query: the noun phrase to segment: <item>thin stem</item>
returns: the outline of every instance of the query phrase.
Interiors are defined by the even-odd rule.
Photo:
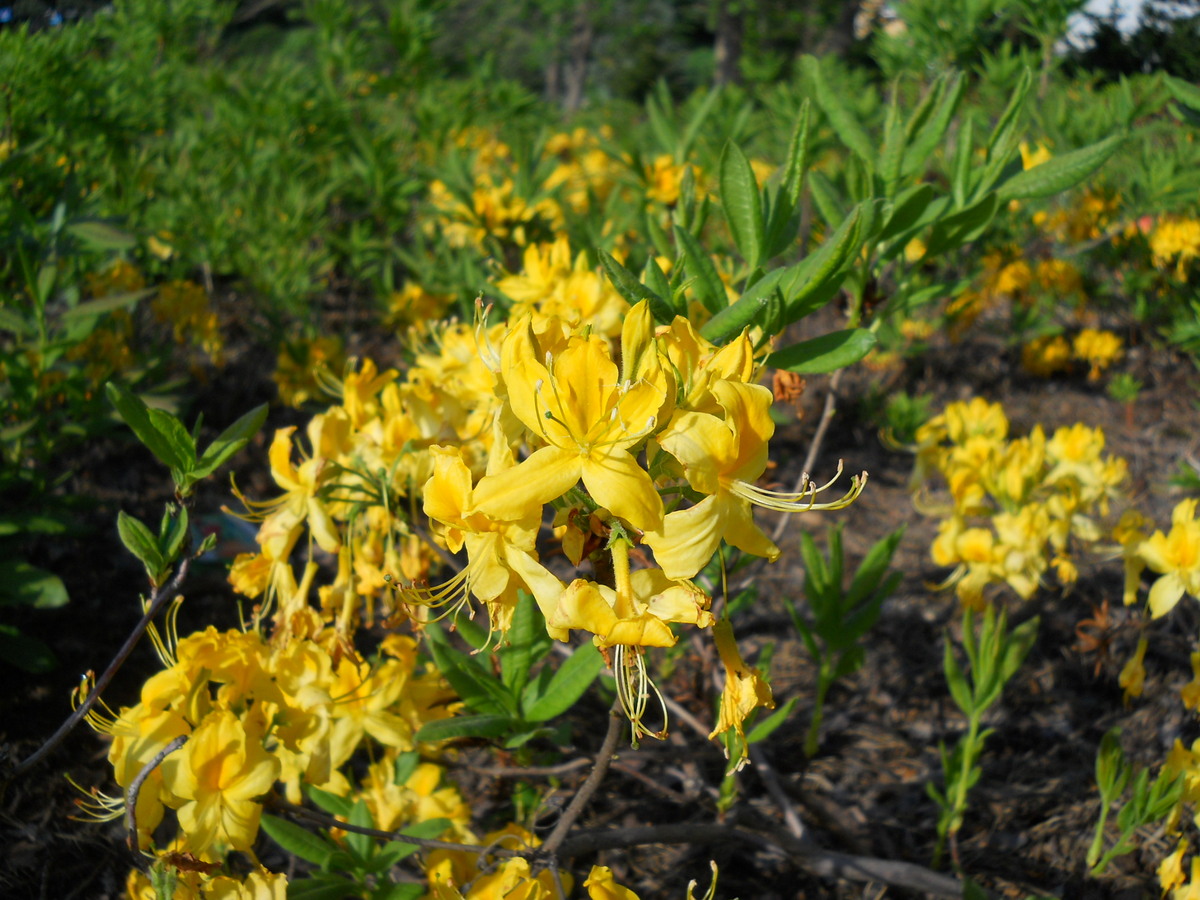
[[[183,746],[189,740],[189,735],[180,735],[169,743],[139,771],[132,781],[126,793],[125,804],[125,824],[127,832],[127,843],[132,853],[136,854],[139,848],[136,820],[136,807],[142,786],[153,770],[169,755]]]
[[[836,395],[844,369],[838,369],[830,378],[822,414],[810,443],[800,478],[792,493],[799,493],[808,474],[813,471],[823,441],[836,411]],[[772,542],[778,543],[784,532],[790,519],[790,513],[781,513],[771,536]]]
[[[54,734],[33,754],[17,765],[5,781],[6,783],[20,776],[40,762],[62,742],[66,736],[91,710],[153,620],[179,593],[190,566],[191,558],[185,549],[178,571],[168,584],[158,589],[153,595],[142,617],[103,673],[96,681],[92,689]]]
[[[620,734],[623,716],[619,715],[619,704],[615,702],[608,715],[608,728],[600,750],[597,755],[594,768],[575,795],[552,832],[540,849],[541,854],[553,861],[559,848],[565,841],[568,833],[598,788],[606,773],[616,749]]]

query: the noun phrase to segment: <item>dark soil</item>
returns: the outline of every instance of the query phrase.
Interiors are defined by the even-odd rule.
[[[955,742],[966,726],[949,697],[941,671],[943,634],[957,626],[954,596],[930,590],[945,574],[928,559],[936,524],[915,514],[907,489],[912,457],[886,449],[858,409],[870,392],[932,392],[936,406],[975,394],[1003,401],[1018,435],[1039,422],[1048,430],[1079,421],[1105,429],[1108,450],[1129,460],[1136,504],[1161,528],[1182,494],[1167,483],[1181,461],[1196,455],[1200,432],[1194,369],[1184,360],[1134,347],[1123,366],[1146,384],[1134,408],[1127,409],[1081,378],[1037,383],[1018,376],[998,344],[981,339],[927,353],[919,367],[883,377],[855,371],[838,386],[838,413],[820,451],[814,475],[831,472],[840,457],[849,472],[870,471],[869,487],[848,512],[799,516],[782,536],[783,559],[753,573],[760,599],[741,618],[737,635],[748,655],[774,640],[773,685],[776,699],[802,698],[790,720],[760,747],[812,839],[826,849],[929,866],[937,812],[924,787],[941,779],[938,744]],[[1191,677],[1187,658],[1200,621],[1188,600],[1152,626],[1145,693],[1124,707],[1116,678],[1140,636],[1136,609],[1121,606],[1121,563],[1110,561],[1083,568],[1079,584],[1066,597],[1043,591],[1026,604],[1004,595],[1013,622],[1042,616],[1037,645],[985,723],[993,729],[957,847],[963,871],[999,896],[1158,897],[1154,868],[1175,842],[1159,830],[1139,835],[1140,847],[1097,880],[1086,878],[1084,860],[1099,809],[1092,766],[1102,733],[1119,724],[1126,753],[1139,765],[1158,767],[1177,737],[1189,746],[1200,730],[1178,701],[1177,689]],[[26,615],[14,624],[49,643],[63,662],[60,670],[35,678],[6,669],[7,689],[0,698],[0,764],[7,768],[33,751],[69,712],[68,694],[84,670],[101,670],[139,617],[143,576],[115,539],[118,508],[156,521],[170,488],[148,453],[115,440],[87,448],[74,463],[70,489],[93,499],[82,536],[36,545],[32,560],[62,575],[73,598],[66,608]],[[118,897],[130,863],[120,825],[74,821],[75,783],[112,789],[102,739],[81,727],[35,771],[10,785],[2,798],[0,896],[18,898]],[[865,665],[832,690],[819,755],[807,764],[801,749],[814,683],[813,666],[787,621],[780,597],[802,598],[798,529],[820,535],[834,520],[844,520],[847,557],[853,562],[898,525],[908,525],[894,563],[905,577],[868,639]],[[676,720],[669,741],[624,749],[580,825],[587,828],[716,821],[784,831],[784,818],[754,765],[738,775],[739,800],[726,815],[717,813],[716,798],[724,763],[719,747]],[[776,853],[726,846],[648,846],[575,860],[577,874],[600,861],[644,898],[680,897],[693,877],[707,888],[710,858],[721,866],[717,897],[755,898],[913,896],[909,891],[818,878]],[[219,427],[274,393],[258,361],[237,359],[203,390],[197,405]],[[223,544],[224,558],[200,564],[189,582],[180,630],[237,624],[236,608],[221,566],[238,548]],[[711,677],[717,661],[708,640],[694,640],[661,686],[703,722],[711,722]],[[464,751],[452,771],[484,824],[503,811],[514,784],[478,770],[506,762],[478,748]],[[829,382],[815,377],[809,383],[802,420],[780,428],[772,447],[779,484],[797,481]],[[274,428],[303,421],[294,411],[275,410],[256,446],[237,460],[237,481],[251,497],[272,494],[264,451]],[[140,681],[159,665],[143,640],[105,697],[114,708],[135,701]],[[1106,656],[1078,649],[1075,627],[1106,601],[1115,619]],[[590,700],[577,708],[573,746],[558,758],[595,752],[602,737],[603,708]],[[223,475],[203,488],[193,517],[209,523],[230,498]],[[565,775],[560,796],[568,798],[587,770]]]

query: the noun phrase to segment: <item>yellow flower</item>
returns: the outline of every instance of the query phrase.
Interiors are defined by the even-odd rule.
[[[645,534],[659,564],[669,578],[691,578],[707,563],[723,539],[749,553],[775,560],[781,552],[753,520],[751,504],[781,512],[801,512],[813,509],[839,509],[851,503],[861,492],[867,473],[853,479],[849,493],[832,503],[815,503],[816,494],[833,483],[819,488],[809,482],[799,493],[779,493],[760,488],[753,483],[766,470],[767,444],[775,428],[768,411],[773,398],[770,390],[762,386],[719,380],[710,388],[725,417],[682,410],[677,412],[657,439],[662,448],[681,464],[691,488],[708,496],[691,508],[668,513],[661,527]]]
[[[725,686],[721,696],[718,722],[709,736],[710,739],[732,728],[736,730],[738,736],[744,739],[744,719],[757,707],[773,708],[775,704],[770,687],[756,668],[748,667],[742,659],[733,635],[732,627],[727,619],[720,619],[713,627],[714,638],[726,675]],[[744,756],[736,762],[738,768],[745,764],[748,757]]]
[[[594,865],[584,883],[584,887],[587,889],[590,900],[640,900],[633,891],[616,883],[612,871],[607,867]]]
[[[1119,685],[1123,690],[1126,701],[1140,696],[1143,692],[1145,676],[1144,658],[1148,647],[1148,642],[1147,638],[1140,638],[1134,656],[1124,665],[1119,677]]]
[[[615,589],[578,578],[564,590],[554,615],[547,619],[548,628],[561,629],[579,628],[594,633],[597,646],[604,647],[620,644],[635,646],[674,646],[676,639],[667,623],[676,622],[706,627],[713,622],[707,610],[709,599],[704,593],[688,585],[670,580],[658,569],[645,569],[630,574],[631,602],[622,605]]]
[[[205,900],[286,900],[287,892],[287,875],[260,870],[251,873],[243,880],[226,876],[218,876],[202,886],[202,894]]]
[[[1027,142],[1023,141],[1019,143],[1019,149],[1022,159],[1023,169],[1027,171],[1052,159],[1052,154],[1048,147],[1043,143],[1039,141],[1034,149],[1032,150]]]
[[[1200,900],[1200,857],[1193,857],[1191,864],[1191,876],[1188,884],[1176,888],[1172,894],[1172,900]]]
[[[1021,366],[1027,372],[1038,377],[1047,377],[1070,368],[1071,348],[1065,337],[1061,335],[1045,335],[1034,339],[1023,346],[1021,356]]]
[[[1102,371],[1120,359],[1123,354],[1122,340],[1111,332],[1088,329],[1083,329],[1074,340],[1073,352],[1075,357],[1086,362],[1089,366],[1088,380],[1094,381],[1099,379]]]
[[[1190,662],[1193,674],[1193,679],[1181,689],[1181,700],[1186,708],[1193,711],[1200,707],[1200,652],[1195,652],[1190,655]]]
[[[1171,531],[1167,534],[1157,531],[1139,546],[1138,555],[1147,566],[1161,575],[1151,588],[1148,600],[1152,616],[1158,618],[1171,610],[1185,593],[1200,598],[1200,523],[1196,519],[1197,499],[1189,499],[1181,502],[1173,510]]]
[[[240,851],[249,851],[257,834],[262,805],[254,800],[269,792],[280,772],[280,762],[264,749],[259,737],[248,733],[240,720],[230,710],[220,709],[206,717],[183,749],[167,757],[163,764],[164,780],[172,793],[185,801],[177,813],[180,827],[186,836],[189,848],[196,852],[204,852],[220,841]]]
[[[1161,889],[1165,893],[1184,884],[1185,878],[1182,865],[1183,857],[1188,848],[1188,841],[1184,838],[1179,841],[1175,850],[1161,861],[1157,869],[1157,874]]]
[[[659,412],[668,400],[668,381],[660,370],[655,378],[622,383],[605,341],[597,336],[570,336],[565,349],[544,364],[530,355],[517,358],[502,371],[513,413],[537,437],[547,444],[515,467],[483,478],[475,488],[476,508],[495,518],[515,520],[525,517],[573,488],[581,479],[594,501],[642,532],[659,526],[664,508],[651,478],[630,452],[656,430]],[[514,326],[514,331],[530,328],[528,319]]]

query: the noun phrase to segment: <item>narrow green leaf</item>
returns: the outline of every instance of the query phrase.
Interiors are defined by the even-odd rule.
[[[548,721],[569,709],[584,693],[604,668],[604,658],[592,644],[586,643],[578,647],[558,668],[543,694],[532,701],[524,710],[524,721],[538,723]]]
[[[883,182],[884,195],[889,198],[893,197],[899,182],[906,141],[906,130],[900,116],[898,104],[898,81],[893,86],[884,129],[884,143],[879,152],[878,169],[879,175]]]
[[[1163,79],[1166,86],[1176,101],[1200,114],[1200,87],[1189,82],[1169,75],[1164,75]]]
[[[800,201],[804,177],[807,171],[810,148],[811,105],[809,99],[805,98],[801,105],[789,144],[789,148],[784,167],[781,202],[786,204],[786,210],[789,215],[794,214]]]
[[[696,138],[712,110],[721,92],[719,88],[701,88],[704,97],[685,126],[678,143],[674,148],[675,157],[677,161],[682,162],[686,159]]]
[[[1029,68],[1025,68],[1004,111],[994,127],[987,144],[989,162],[993,161],[999,154],[1006,158],[1011,151],[1005,148],[1016,146],[1016,130],[1019,117],[1024,107],[1025,101],[1032,82],[1032,74]]]
[[[866,600],[876,589],[890,565],[895,552],[906,528],[901,526],[873,545],[864,558],[855,575],[847,595],[849,606],[854,607]]]
[[[303,792],[317,807],[332,815],[348,818],[354,805],[353,800],[320,789],[310,785],[303,785]]]
[[[753,744],[764,740],[785,723],[798,701],[799,697],[792,697],[782,706],[778,708],[766,718],[756,722],[746,736],[746,744]]]
[[[261,818],[261,828],[285,851],[315,865],[322,867],[326,864],[337,848],[325,839],[290,821],[264,812]],[[289,884],[289,896],[292,888]]]
[[[784,348],[771,354],[767,360],[767,365],[801,374],[817,374],[831,372],[857,362],[867,355],[876,343],[876,334],[866,329],[847,329],[828,334]]]
[[[830,295],[842,279],[841,270],[861,249],[863,241],[863,206],[857,206],[842,222],[835,233],[816,250],[795,266],[789,269],[786,282],[783,286],[787,323],[795,322],[810,311],[809,303],[812,298],[828,288],[835,280]]]
[[[672,297],[672,290],[669,281],[659,265],[655,257],[651,256],[647,260],[642,277],[643,283],[659,297],[668,299]]]
[[[952,642],[947,637],[944,641],[943,671],[952,697],[959,708],[963,713],[969,715],[974,707],[970,689],[954,654]]]
[[[86,301],[62,313],[61,318],[64,322],[98,316],[111,311],[132,306],[142,299],[153,294],[154,289],[146,289],[132,292],[109,295],[102,298]]]
[[[528,680],[533,659],[533,643],[537,632],[545,634],[544,620],[541,616],[533,599],[528,593],[521,591],[508,631],[505,636],[505,644],[499,652],[501,664],[501,678],[508,691],[515,696],[520,694]]]
[[[1125,139],[1124,135],[1118,134],[1096,143],[1053,158],[1033,168],[1016,174],[998,187],[997,194],[1001,204],[1016,199],[1031,199],[1050,196],[1061,192],[1081,182],[1102,166],[1113,154]]]
[[[221,433],[205,450],[195,470],[197,477],[203,478],[215,471],[248,443],[261,428],[267,418],[268,406],[264,404],[241,416]]]
[[[991,192],[969,207],[937,222],[931,232],[926,249],[927,257],[932,258],[976,240],[988,226],[997,213],[999,206],[999,199],[995,193]]]
[[[759,280],[736,301],[712,317],[700,330],[701,335],[714,344],[723,345],[741,333],[744,328],[757,324],[764,324],[761,319],[771,300],[784,277],[788,275],[788,269],[775,269]]]
[[[129,250],[136,246],[136,236],[102,221],[94,220],[72,222],[66,226],[66,231],[87,244],[93,249],[105,251],[122,251]]]
[[[674,231],[677,243],[681,246],[684,252],[688,274],[694,278],[693,287],[697,297],[709,312],[714,315],[729,305],[726,300],[724,284],[707,253],[693,235],[685,229],[676,224]]]
[[[517,712],[515,700],[498,680],[483,671],[473,660],[446,644],[430,641],[429,646],[436,665],[467,706],[476,713],[507,718],[514,716]]]
[[[24,560],[11,558],[0,560],[0,605],[19,605],[43,609],[58,608],[69,602],[68,592],[61,578]]]
[[[973,129],[973,119],[967,118],[960,127],[956,142],[952,168],[952,191],[955,209],[961,209],[965,207],[969,196],[973,193],[972,174],[974,166]]]
[[[806,55],[801,58],[801,67],[804,79],[812,85],[815,100],[825,114],[834,130],[845,145],[865,161],[869,163],[873,162],[875,155],[874,146],[871,139],[849,110],[849,105],[832,90],[827,83],[822,72],[820,60],[810,55]]]
[[[674,319],[675,311],[666,300],[644,285],[622,264],[603,249],[597,247],[597,254],[601,264],[610,281],[616,289],[632,306],[644,300],[649,301],[651,313],[659,324],[668,324]]]
[[[901,169],[902,177],[909,177],[922,173],[927,166],[935,148],[945,137],[963,96],[966,84],[962,73],[954,73],[949,82],[941,81],[928,96],[938,104],[936,113],[928,119],[923,119],[919,116],[920,106],[909,123],[910,131]],[[919,129],[913,133],[914,126]]]
[[[765,234],[760,193],[753,170],[741,149],[735,143],[727,142],[719,160],[719,182],[722,207],[734,242],[748,269],[752,271],[761,263]]]
[[[355,883],[340,875],[329,873],[289,881],[286,887],[286,900],[343,900],[357,895],[358,887]]]
[[[512,717],[501,715],[468,715],[427,722],[420,728],[413,738],[420,742],[435,742],[463,738],[496,738],[504,736],[517,724]]]
[[[934,197],[933,187],[926,182],[905,190],[898,195],[880,233],[877,238],[877,242],[886,242],[916,225],[932,204]]]
[[[1040,624],[1040,617],[1035,616],[1013,629],[1003,646],[1003,655],[999,667],[999,673],[1002,681],[1007,682],[1021,666],[1036,642],[1038,629]]]
[[[846,217],[846,206],[837,188],[827,175],[819,171],[812,171],[808,177],[809,193],[817,213],[821,219],[827,226],[832,228]]]

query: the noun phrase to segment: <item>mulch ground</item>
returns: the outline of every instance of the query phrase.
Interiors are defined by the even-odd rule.
[[[983,339],[936,349],[904,371],[883,376],[856,370],[838,388],[838,414],[823,444],[814,475],[845,459],[847,472],[870,471],[870,486],[844,514],[846,552],[852,561],[902,523],[908,526],[894,562],[905,577],[868,638],[865,665],[831,691],[819,755],[807,762],[801,749],[815,680],[812,664],[788,622],[779,598],[803,599],[798,529],[822,535],[833,514],[799,516],[782,538],[783,559],[754,573],[759,599],[738,624],[738,639],[749,652],[775,641],[772,675],[776,700],[801,697],[793,717],[761,747],[788,800],[816,843],[830,850],[928,865],[935,840],[936,809],[924,786],[940,779],[939,742],[955,742],[965,726],[946,690],[941,670],[943,635],[958,619],[954,596],[929,589],[945,576],[927,557],[936,524],[915,513],[907,489],[912,457],[886,448],[858,410],[869,391],[933,392],[936,405],[975,394],[1003,401],[1018,435],[1040,421],[1048,430],[1079,421],[1106,429],[1107,449],[1129,460],[1136,504],[1161,528],[1183,494],[1166,483],[1181,461],[1200,454],[1195,369],[1185,360],[1137,346],[1123,365],[1146,385],[1132,410],[1081,378],[1037,383],[1016,374],[1000,343]],[[1099,880],[1086,878],[1084,860],[1098,813],[1093,765],[1101,734],[1119,724],[1126,753],[1137,765],[1158,766],[1177,737],[1189,746],[1200,730],[1179,703],[1177,691],[1191,676],[1188,657],[1200,620],[1189,601],[1152,626],[1145,693],[1134,705],[1123,705],[1116,677],[1140,636],[1137,612],[1122,607],[1120,562],[1083,566],[1080,581],[1066,597],[1044,591],[1028,603],[1006,598],[1013,622],[1041,616],[1037,645],[985,723],[993,729],[957,846],[963,870],[998,896],[1157,897],[1154,868],[1176,839],[1159,831],[1140,835],[1140,850],[1121,859]],[[0,702],[0,767],[26,757],[69,711],[67,696],[83,670],[100,670],[139,617],[140,571],[115,541],[118,508],[156,521],[169,490],[148,453],[111,442],[87,448],[76,461],[72,489],[93,499],[81,536],[33,547],[34,561],[61,574],[73,598],[66,608],[21,617],[14,624],[52,644],[62,668],[36,679],[8,669]],[[0,895],[10,898],[118,897],[129,864],[119,824],[99,825],[72,820],[74,793],[64,774],[82,785],[107,785],[106,745],[81,728],[38,769],[10,786],[0,801]],[[739,802],[720,815],[715,794],[725,764],[719,748],[677,721],[668,740],[625,749],[580,825],[587,828],[716,821],[783,831],[784,817],[753,766],[738,775]],[[646,846],[575,861],[577,873],[599,860],[645,898],[682,897],[691,878],[707,887],[710,858],[719,864],[718,898],[913,896],[909,891],[817,878],[776,853],[711,846]],[[198,404],[208,422],[224,422],[272,395],[253,359],[243,359],[204,388]],[[711,672],[717,664],[712,648],[696,640],[661,686],[703,722],[711,722]],[[236,625],[236,609],[218,563],[198,565],[179,628]],[[798,477],[829,381],[810,378],[805,417],[781,428],[772,446],[777,482],[791,485]],[[514,785],[478,770],[498,761],[484,749],[464,750],[452,771],[482,821],[504,809]],[[264,445],[273,428],[302,421],[295,412],[275,411],[256,452],[241,455],[237,482],[252,496],[271,495]],[[587,700],[574,712],[573,743],[560,758],[594,752],[601,740],[604,709]],[[143,641],[109,692],[110,705],[129,704],[157,662]],[[1107,600],[1115,620],[1105,655],[1080,650],[1075,627]],[[230,499],[223,478],[205,487],[196,512],[211,516]],[[564,776],[560,797],[569,797],[581,772]]]

